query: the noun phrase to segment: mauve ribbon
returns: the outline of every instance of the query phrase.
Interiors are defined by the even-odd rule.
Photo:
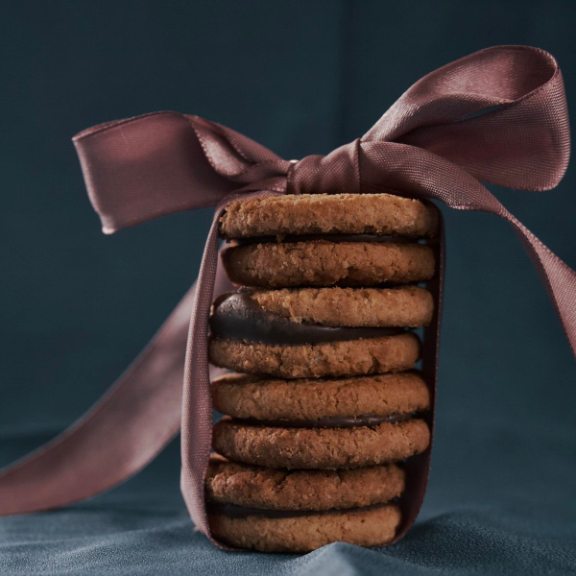
[[[169,213],[216,205],[215,216],[206,244],[195,291],[187,294],[140,357],[95,407],[59,437],[0,473],[0,514],[12,514],[52,508],[90,497],[128,478],[149,462],[178,430],[182,402],[182,493],[196,527],[209,536],[203,488],[211,442],[211,409],[207,347],[208,317],[217,270],[218,219],[229,200],[254,194],[314,193],[366,193],[389,192],[441,201],[454,209],[490,212],[510,222],[521,237],[547,285],[571,345],[576,353],[576,274],[523,225],[479,182],[484,181],[513,188],[538,191],[552,188],[562,179],[569,157],[568,117],[561,73],[552,55],[542,50],[519,45],[488,48],[451,63],[423,77],[404,93],[364,136],[323,156],[309,156],[291,163],[235,131],[202,118],[171,112],[161,112],[96,126],[74,137],[90,197],[107,233]],[[182,400],[181,377],[185,365]]]

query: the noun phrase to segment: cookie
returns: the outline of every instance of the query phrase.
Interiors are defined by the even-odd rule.
[[[337,327],[417,327],[426,325],[430,322],[433,311],[433,298],[429,291],[424,288],[412,286],[395,288],[312,288],[269,290],[253,290],[245,292],[246,296],[264,312],[282,317],[294,322]]]
[[[209,344],[209,356],[211,364],[240,372],[275,376],[288,379],[334,377],[365,375],[407,370],[411,368],[419,357],[420,345],[418,337],[412,333],[402,333],[396,335],[319,343],[315,344],[297,344],[293,345],[275,344],[220,338],[211,338]]]
[[[415,418],[394,422],[382,422],[376,425],[326,428],[320,427],[301,427],[265,426],[224,418],[213,427],[213,449],[232,461],[273,468],[296,469],[325,469],[356,468],[403,460],[426,450],[430,441],[429,427],[423,419]]]
[[[278,516],[258,514],[234,515],[223,512],[210,511],[208,517],[211,530],[214,536],[223,542],[234,547],[251,549],[266,552],[309,552],[332,542],[341,541],[362,546],[381,546],[390,543],[394,537],[401,519],[401,512],[395,504],[382,506],[321,513],[309,513],[301,515],[284,515]]]
[[[406,331],[401,327],[393,324],[425,323],[431,313],[432,304],[428,292],[417,288],[413,298],[408,288],[406,294],[398,293],[394,290],[372,290],[376,294],[364,293],[351,289],[304,289],[298,290],[257,292],[245,289],[220,296],[213,304],[210,316],[210,333],[211,337],[271,344],[313,344],[396,335]],[[400,310],[379,310],[379,306],[369,301],[370,294],[381,305],[401,300],[406,304],[413,300],[419,301],[414,310],[407,308]],[[344,320],[338,325],[339,317]]]
[[[433,278],[435,266],[434,254],[430,246],[414,243],[370,242],[357,242],[314,240],[301,242],[267,242],[233,246],[225,249],[222,254],[222,260],[227,273],[232,281],[241,285],[269,288],[284,288],[304,286],[362,286],[366,287],[387,284],[415,283]]]
[[[220,377],[213,384],[213,398],[215,408],[222,413],[240,419],[248,419],[271,422],[324,422],[328,419],[361,419],[367,416],[384,417],[410,414],[424,411],[430,408],[430,393],[422,377],[416,371],[391,374],[337,379],[312,379],[286,380],[270,379],[242,374],[231,374]]]
[[[220,234],[226,238],[241,238],[290,234],[363,234],[396,235],[414,237],[433,236],[437,229],[437,216],[434,210],[417,200],[409,199],[389,194],[303,194],[253,198],[231,202],[222,216],[220,222]]]
[[[344,509],[382,504],[399,497],[404,492],[405,474],[401,468],[393,464],[338,471],[316,470],[301,470],[295,471],[271,469],[240,464],[228,461],[220,457],[212,456],[205,484],[209,501],[259,509],[283,510],[327,511],[333,509]]]

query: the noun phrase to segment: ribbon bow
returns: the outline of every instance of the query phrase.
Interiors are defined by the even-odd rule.
[[[107,234],[168,213],[210,206],[216,207],[196,285],[177,306],[150,344],[109,392],[74,425],[50,443],[0,473],[0,514],[11,514],[51,508],[92,496],[122,481],[145,466],[179,430],[182,413],[182,493],[197,528],[210,536],[205,510],[203,486],[211,444],[211,410],[207,350],[208,316],[216,278],[218,218],[230,199],[257,193],[365,193],[388,192],[439,200],[454,209],[490,212],[508,221],[520,235],[546,283],[572,347],[576,353],[576,275],[489,192],[480,181],[537,192],[555,187],[567,168],[570,147],[567,110],[561,73],[553,56],[538,48],[501,45],[474,53],[427,74],[406,91],[364,136],[323,156],[310,156],[290,163],[254,141],[226,127],[198,117],[171,112],[161,112],[95,126],[74,137],[90,198]]]

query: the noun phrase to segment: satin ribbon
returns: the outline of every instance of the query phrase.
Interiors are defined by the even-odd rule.
[[[210,536],[204,501],[204,482],[211,442],[211,411],[207,347],[208,317],[217,271],[218,220],[230,199],[257,194],[317,193],[369,193],[388,192],[442,201],[453,209],[490,212],[508,221],[519,234],[545,281],[573,350],[576,352],[576,275],[490,193],[481,181],[518,189],[540,191],[555,187],[565,172],[570,152],[568,118],[561,73],[554,58],[544,50],[522,46],[500,46],[479,51],[449,64],[423,77],[401,96],[364,136],[323,156],[316,155],[289,162],[254,141],[226,127],[201,118],[173,112],[160,112],[92,127],[74,138],[90,198],[102,221],[104,232],[109,233],[165,214],[209,206],[217,207],[207,241],[195,290],[187,294],[140,357],[95,407],[55,440],[0,473],[0,514],[13,514],[57,507],[92,496],[128,478],[147,464],[178,431],[181,405],[182,455],[182,493],[197,528]]]

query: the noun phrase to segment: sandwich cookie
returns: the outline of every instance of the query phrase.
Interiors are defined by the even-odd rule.
[[[405,370],[411,368],[419,356],[420,348],[418,336],[404,330],[404,326],[422,325],[428,322],[432,312],[432,302],[428,292],[418,287],[362,291],[341,289],[303,290],[269,292],[245,290],[222,297],[214,303],[210,321],[211,336],[209,346],[210,361],[215,365],[246,373],[271,375],[283,378],[303,378],[352,376]],[[397,304],[388,311],[382,309],[385,302]]]
[[[365,286],[417,282],[430,279],[434,273],[434,255],[430,247],[418,243],[416,239],[433,237],[437,229],[437,215],[433,209],[419,201],[386,194],[287,195],[285,196],[247,199],[230,203],[220,220],[220,232],[222,236],[235,241],[223,252],[223,262],[229,276],[234,282],[245,285],[272,288],[304,286]]]
[[[403,493],[405,485],[405,472],[394,464],[339,471],[305,470],[294,471],[277,470],[234,463],[215,455],[211,459],[206,482],[209,522],[214,535],[229,545],[269,552],[306,552],[333,541],[341,540],[365,546],[384,545],[393,538],[400,520],[400,511],[395,502]]]

